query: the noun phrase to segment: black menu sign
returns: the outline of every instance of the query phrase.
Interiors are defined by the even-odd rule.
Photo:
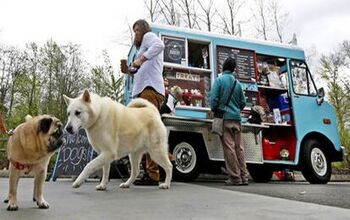
[[[163,35],[164,46],[165,44],[164,55],[164,62],[167,62],[179,64],[183,64],[186,62],[185,53],[185,39],[183,38],[175,38],[164,36]]]
[[[217,73],[221,73],[222,71],[222,66],[225,60],[229,57],[235,58],[236,60],[237,65],[236,70],[236,76],[239,80],[254,81],[255,79],[255,66],[254,57],[255,53],[254,51],[236,48],[234,48],[223,46],[218,46],[216,47],[217,53]]]

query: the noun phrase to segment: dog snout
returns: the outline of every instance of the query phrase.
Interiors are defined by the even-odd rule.
[[[59,125],[57,131],[57,136],[59,137],[63,135],[63,130],[62,125]]]
[[[66,131],[71,134],[73,134],[73,127],[71,125],[67,125],[69,126],[66,126]]]

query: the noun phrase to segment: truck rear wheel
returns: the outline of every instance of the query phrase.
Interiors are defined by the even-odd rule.
[[[273,174],[273,170],[269,168],[266,166],[258,164],[247,164],[247,167],[251,177],[252,177],[253,181],[256,182],[260,183],[267,182],[271,180]]]
[[[317,140],[311,139],[305,142],[304,148],[302,156],[302,173],[305,179],[312,184],[324,184],[328,183],[331,177],[331,172],[332,172],[330,160],[325,152],[324,148]]]
[[[192,181],[197,178],[200,172],[200,166],[201,156],[199,150],[187,142],[181,142],[176,144],[175,145],[171,151],[175,159],[175,165],[173,169],[173,177],[175,180],[188,182],[186,181]]]

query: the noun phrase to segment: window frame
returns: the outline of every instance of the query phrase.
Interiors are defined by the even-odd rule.
[[[293,93],[297,95],[313,97],[317,97],[318,89],[311,73],[308,67],[308,66],[304,60],[291,59],[289,62],[290,73],[291,81],[292,85]],[[306,85],[307,93],[299,93],[294,89],[296,88],[295,86],[296,84],[294,80],[295,77],[294,77],[292,72],[295,67],[293,67],[292,62],[299,62],[305,64],[306,76]],[[315,94],[311,94],[310,85],[310,79],[311,81],[315,91]],[[301,68],[300,66],[299,68]]]

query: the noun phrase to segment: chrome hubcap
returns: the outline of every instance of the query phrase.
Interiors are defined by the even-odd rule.
[[[179,172],[183,173],[187,173],[191,172],[194,168],[196,164],[196,160],[197,160],[196,154],[193,148],[190,144],[183,142],[181,143],[180,143],[174,148],[173,155],[175,156],[176,168]]]
[[[312,166],[314,170],[319,176],[323,176],[326,174],[327,170],[327,163],[326,158],[323,152],[318,148],[313,148],[311,152],[311,160]]]

